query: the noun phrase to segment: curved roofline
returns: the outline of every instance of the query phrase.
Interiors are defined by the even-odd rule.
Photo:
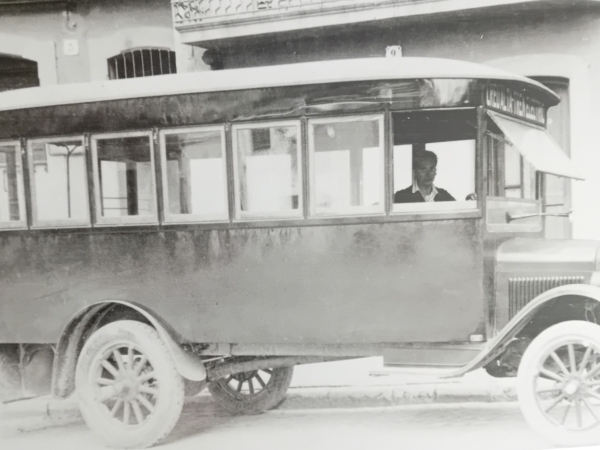
[[[138,98],[273,87],[380,80],[425,79],[478,79],[519,82],[535,88],[547,97],[549,107],[561,101],[555,93],[538,82],[520,75],[487,66],[469,62],[437,58],[404,57],[400,58],[367,58],[303,63],[167,75],[97,82],[56,85],[22,89],[0,93],[0,111],[6,111],[42,107]]]

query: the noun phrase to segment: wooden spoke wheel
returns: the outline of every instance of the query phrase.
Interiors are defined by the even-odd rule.
[[[519,368],[517,389],[522,412],[531,427],[541,435],[556,445],[565,446],[580,446],[600,444],[600,325],[579,321],[569,321],[552,326],[535,338],[524,354]]]
[[[209,384],[209,390],[214,399],[227,411],[234,414],[258,414],[275,407],[283,400],[291,382],[294,366],[251,371],[235,374],[223,379],[217,380]]]
[[[79,358],[76,373],[76,386],[81,412],[89,427],[112,448],[144,448],[156,444],[170,432],[179,418],[183,404],[184,392],[184,382],[175,368],[171,355],[154,329],[148,325],[134,321],[118,321],[106,325],[93,334],[86,343]]]

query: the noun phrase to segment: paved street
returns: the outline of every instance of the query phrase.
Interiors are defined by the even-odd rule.
[[[205,406],[193,403],[186,405],[182,417],[175,430],[161,448],[168,450],[192,450],[208,448],[256,450],[273,449],[381,449],[433,449],[538,450],[552,447],[532,433],[522,418],[516,403],[483,403],[420,405],[396,407],[300,411],[274,411],[258,416],[232,417],[217,411],[207,411]],[[104,448],[90,433],[83,423],[26,433],[0,441],[0,449],[39,449],[43,443],[43,450],[99,450]]]

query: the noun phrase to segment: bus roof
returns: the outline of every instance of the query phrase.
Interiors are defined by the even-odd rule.
[[[400,58],[368,58],[302,63],[283,65],[177,74],[98,82],[55,85],[22,89],[0,93],[0,111],[5,111],[52,106],[161,96],[260,88],[379,80],[420,79],[475,79],[514,82],[527,85],[542,95],[548,107],[560,102],[556,94],[541,84],[529,78],[480,64],[446,59],[430,58],[404,57]]]

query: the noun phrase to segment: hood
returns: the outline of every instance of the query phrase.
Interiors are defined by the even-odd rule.
[[[599,257],[600,241],[574,240],[559,240],[516,238],[502,243],[497,251],[497,272],[512,272],[516,271],[531,272],[547,271],[554,272],[590,272],[597,271],[600,266]]]

